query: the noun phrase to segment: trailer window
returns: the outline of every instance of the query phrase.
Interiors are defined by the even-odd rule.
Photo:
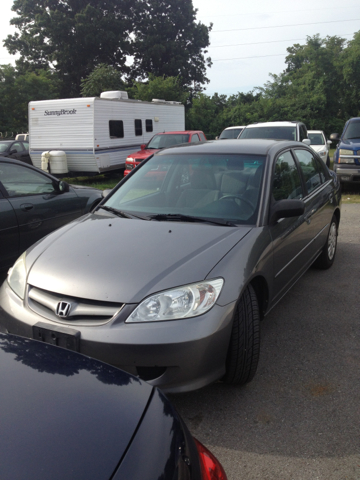
[[[153,132],[153,124],[152,119],[146,119],[146,132]]]
[[[142,136],[142,120],[140,119],[135,119],[135,135],[138,136]]]
[[[109,123],[109,132],[110,138],[123,138],[124,136],[124,134],[123,121],[114,120],[110,120]]]

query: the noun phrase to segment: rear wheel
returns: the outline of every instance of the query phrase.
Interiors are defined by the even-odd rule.
[[[226,383],[233,384],[244,384],[250,382],[253,378],[256,372],[259,358],[260,346],[260,319],[258,301],[253,287],[249,285],[239,300],[235,311],[232,331],[226,363],[226,373],[223,379]]]
[[[314,266],[321,269],[327,269],[331,267],[334,261],[336,253],[337,246],[338,228],[338,222],[335,216],[333,216],[325,245],[324,246],[322,252],[315,262]]]

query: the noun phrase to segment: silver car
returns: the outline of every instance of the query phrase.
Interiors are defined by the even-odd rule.
[[[76,350],[122,368],[169,392],[192,391],[219,379],[232,384],[243,384],[250,381],[256,373],[260,350],[260,321],[314,262],[321,268],[330,268],[335,257],[340,216],[340,190],[337,180],[311,148],[298,142],[266,140],[224,141],[168,148],[140,164],[102,201],[95,211],[59,229],[29,249],[17,260],[0,290],[0,326],[1,330]]]

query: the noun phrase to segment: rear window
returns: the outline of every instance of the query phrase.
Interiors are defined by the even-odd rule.
[[[267,126],[265,127],[253,127],[244,129],[241,135],[241,139],[266,139],[289,140],[296,140],[296,126],[292,127],[292,126],[287,127],[279,126]]]

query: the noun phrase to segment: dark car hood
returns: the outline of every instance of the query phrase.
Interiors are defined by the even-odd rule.
[[[144,412],[152,391],[151,386],[128,374],[115,368],[84,356],[56,347],[20,337],[0,334],[0,423],[2,430],[0,441],[1,460],[0,465],[0,478],[36,480],[48,478],[59,480],[74,478],[90,480],[107,480],[111,478],[130,442]]]
[[[227,227],[204,224],[172,222],[163,222],[127,219],[99,214],[90,214],[77,220],[48,236],[31,250],[27,260],[27,269],[34,262],[28,277],[28,283],[37,287],[65,295],[111,302],[137,303],[151,293],[205,279],[209,272],[236,243],[251,230],[251,227]]]

